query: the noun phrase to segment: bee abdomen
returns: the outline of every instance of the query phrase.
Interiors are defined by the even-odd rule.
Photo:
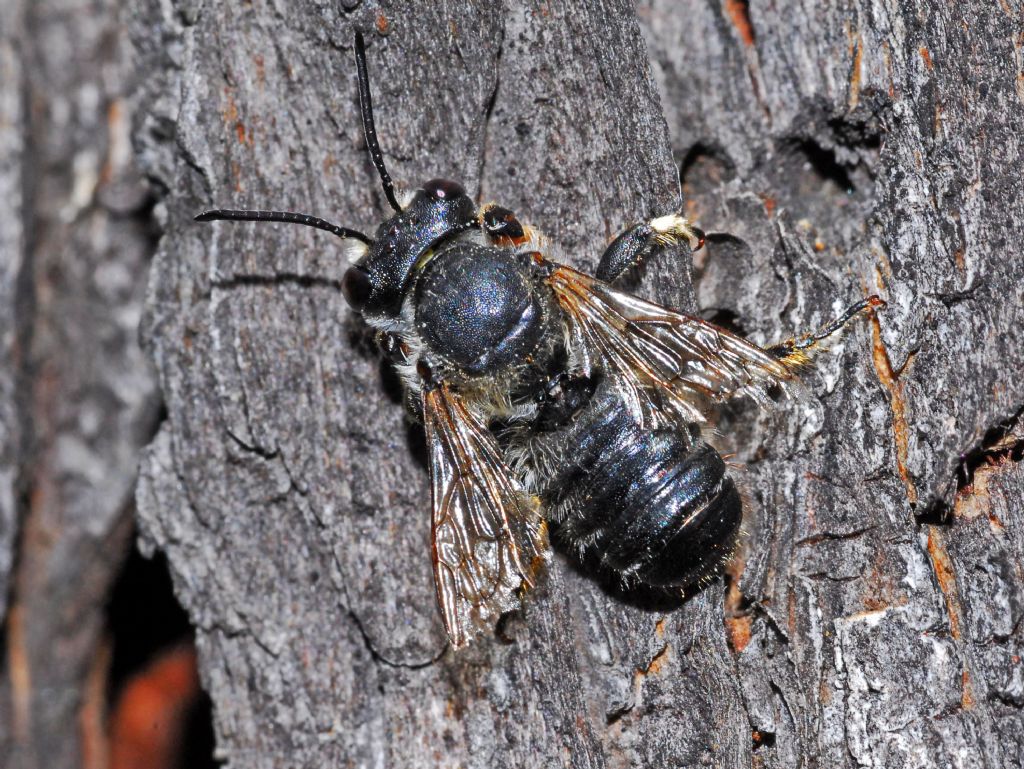
[[[670,429],[642,430],[618,407],[592,423],[589,440],[579,444],[573,469],[552,481],[549,501],[552,513],[562,522],[561,535],[579,550],[585,561],[594,562],[629,579],[656,586],[683,586],[715,573],[732,553],[743,515],[740,497],[720,455],[692,431]]]

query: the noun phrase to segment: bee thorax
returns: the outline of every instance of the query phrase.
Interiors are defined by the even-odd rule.
[[[469,375],[497,374],[510,367],[524,362],[540,343],[544,333],[545,315],[543,305],[527,272],[503,251],[469,242],[460,242],[439,254],[424,268],[416,289],[416,330],[432,352]]]

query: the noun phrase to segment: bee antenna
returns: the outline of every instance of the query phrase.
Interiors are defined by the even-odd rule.
[[[394,183],[386,169],[375,128],[372,109],[372,102],[366,60],[364,38],[358,30],[355,35],[355,48],[361,117],[365,140],[369,150],[371,159],[380,177],[384,193],[390,206],[396,211],[401,211],[401,207],[396,198],[394,190]]]
[[[203,222],[220,220],[245,221],[278,222],[305,225],[329,232],[341,238],[350,238],[358,240],[368,245],[372,243],[371,239],[366,235],[358,231],[348,228],[339,226],[317,217],[301,213],[254,210],[213,209],[204,212],[194,217],[195,221]]]

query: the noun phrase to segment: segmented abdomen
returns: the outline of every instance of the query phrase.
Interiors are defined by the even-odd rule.
[[[742,516],[741,499],[720,455],[700,438],[697,428],[644,430],[632,420],[615,393],[598,391],[585,410],[560,431],[534,440],[549,443],[542,455],[565,457],[561,462],[551,463],[537,485],[550,517],[560,525],[559,535],[579,550],[585,561],[593,561],[631,581],[667,586],[690,584],[716,572],[733,551]]]

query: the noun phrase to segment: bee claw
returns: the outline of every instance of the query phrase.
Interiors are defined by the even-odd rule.
[[[696,241],[696,246],[693,246],[691,241],[691,250],[694,252],[701,250],[704,246],[706,242],[706,233],[701,229],[694,226],[689,227],[693,237]]]

